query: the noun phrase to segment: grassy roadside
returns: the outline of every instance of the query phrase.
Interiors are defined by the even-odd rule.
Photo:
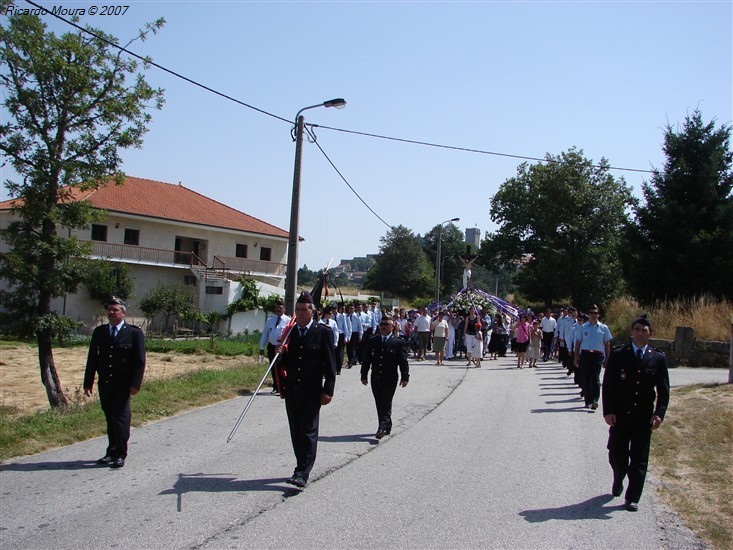
[[[661,428],[655,432],[652,438],[652,449],[650,461],[650,473],[661,480],[660,498],[680,515],[686,526],[695,532],[714,550],[727,550],[733,547],[733,429],[733,384],[721,385],[698,385],[674,388],[671,395],[669,411]]]
[[[202,370],[167,379],[146,382],[142,391],[131,399],[133,425],[137,426],[189,410],[252,392],[257,386],[268,365],[254,365],[225,370]],[[37,453],[52,448],[66,445],[105,434],[106,428],[104,416],[97,401],[80,404],[81,399],[73,399],[74,403],[64,411],[49,410],[30,414],[21,414],[9,408],[0,408],[0,460]]]

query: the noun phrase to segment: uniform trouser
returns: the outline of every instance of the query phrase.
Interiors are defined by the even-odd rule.
[[[340,373],[343,364],[346,344],[345,341],[345,335],[343,334],[339,334],[338,341],[337,345],[335,349],[335,357],[336,361],[337,373]]]
[[[582,387],[586,406],[599,401],[601,388],[600,383],[600,375],[604,358],[603,353],[593,353],[586,351],[581,351],[579,366],[582,372]]]
[[[363,363],[366,352],[367,346],[369,340],[373,334],[372,328],[371,327],[365,331],[361,342],[359,348],[359,359],[360,363]]]
[[[272,362],[276,354],[276,346],[274,346],[268,342],[267,345],[267,350],[268,364],[272,364]],[[276,370],[276,366],[272,366],[271,373],[273,388],[277,388],[275,374]]]
[[[378,429],[387,433],[391,433],[392,423],[391,414],[393,398],[397,387],[397,380],[389,381],[379,381],[375,383],[372,377],[372,392],[374,396],[378,418]]]
[[[359,332],[352,332],[351,338],[349,342],[347,347],[348,353],[348,365],[352,366],[357,363],[359,346]]]
[[[629,483],[625,495],[626,500],[632,502],[638,502],[642,493],[648,465],[651,434],[651,419],[645,418],[633,418],[625,419],[617,414],[617,421],[615,426],[609,428],[609,438],[607,447],[609,451],[609,462],[614,472],[614,483],[621,483],[628,474]]]
[[[286,411],[288,417],[291,439],[296,461],[295,473],[301,474],[307,479],[313,467],[316,458],[319,428],[320,394],[302,396],[297,394],[292,397],[288,391],[285,399]]]
[[[569,355],[567,346],[564,343],[560,342],[559,343],[558,357],[563,367],[567,369],[569,374],[572,374],[573,370],[574,370],[571,356]]]
[[[552,346],[554,338],[554,332],[546,332],[542,331],[542,356],[543,360],[547,360],[552,351]]]
[[[419,346],[418,357],[424,359],[426,356],[426,352],[428,344],[430,337],[430,332],[418,332]]]
[[[129,388],[118,390],[104,390],[100,388],[99,393],[100,403],[106,419],[108,439],[108,447],[105,455],[115,458],[127,458],[128,442],[130,434],[131,413],[130,404],[130,395]]]

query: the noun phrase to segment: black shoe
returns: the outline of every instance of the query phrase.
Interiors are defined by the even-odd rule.
[[[378,430],[375,435],[375,438],[378,439],[382,439],[386,434],[386,432],[382,430]]]
[[[307,484],[307,479],[301,474],[295,474],[285,482],[300,488],[304,488]]]
[[[595,411],[597,408],[598,410],[598,404],[597,402],[593,402],[590,406],[591,409]]]
[[[277,394],[279,393],[277,388],[275,387],[273,387],[270,393],[273,394]]]
[[[104,456],[96,461],[96,464],[100,465],[109,466],[114,460],[111,456],[107,455]]]
[[[623,483],[614,481],[613,485],[612,486],[612,495],[615,497],[620,497],[623,491]]]
[[[125,459],[121,457],[118,457],[114,459],[110,465],[113,468],[120,468],[124,467],[125,463]]]
[[[638,503],[630,501],[626,501],[625,506],[627,511],[634,512],[638,511]]]

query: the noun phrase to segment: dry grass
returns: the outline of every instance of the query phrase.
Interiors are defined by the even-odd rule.
[[[697,385],[673,389],[668,413],[662,426],[652,437],[652,455],[650,461],[650,472],[662,482],[660,493],[662,500],[676,511],[688,527],[698,534],[714,550],[728,550],[733,548],[733,434],[733,384],[706,386]]]
[[[673,340],[675,336],[675,329],[679,326],[688,326],[694,329],[695,337],[699,340],[726,341],[730,339],[731,322],[733,324],[733,303],[725,300],[718,300],[705,296],[701,296],[693,299],[664,302],[659,302],[649,309],[642,306],[632,298],[627,297],[617,299],[610,303],[605,311],[604,320],[611,328],[612,334],[624,334],[628,332],[632,321],[642,312],[648,312],[652,322],[656,338]]]

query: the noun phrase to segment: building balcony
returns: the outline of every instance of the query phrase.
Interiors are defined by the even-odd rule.
[[[204,261],[192,252],[180,251],[119,244],[97,241],[84,241],[91,245],[91,257],[126,263],[167,267],[192,268],[196,273],[205,272],[215,273],[225,277],[229,274],[246,274],[254,276],[264,276],[278,278],[285,278],[286,264],[241,258],[235,258],[214,255],[212,265],[208,266]]]

